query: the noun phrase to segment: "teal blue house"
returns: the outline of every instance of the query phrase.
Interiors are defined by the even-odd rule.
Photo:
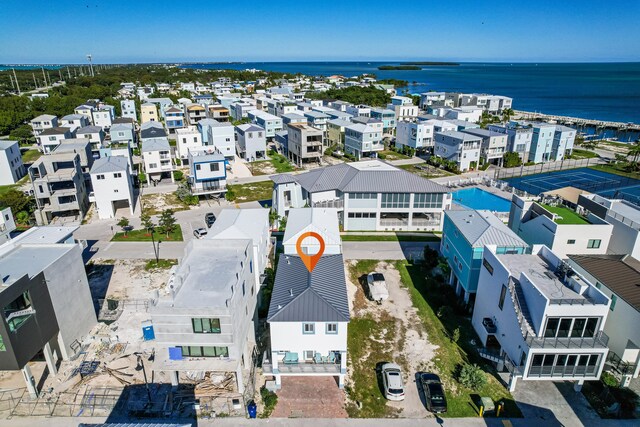
[[[475,293],[477,289],[479,274],[483,258],[483,253],[486,247],[496,254],[522,254],[527,252],[528,244],[523,240],[490,211],[464,210],[447,210],[445,214],[440,252],[446,258],[451,270],[449,284],[455,287],[457,293],[464,301],[472,306],[475,300]]]

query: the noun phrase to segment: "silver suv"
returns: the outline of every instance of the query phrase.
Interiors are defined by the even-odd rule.
[[[401,369],[400,366],[394,363],[386,363],[381,366],[382,379],[384,388],[385,398],[394,401],[400,401],[404,400],[405,396]]]

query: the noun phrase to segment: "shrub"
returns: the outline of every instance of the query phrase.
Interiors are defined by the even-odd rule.
[[[178,181],[182,181],[184,178],[184,174],[182,171],[178,170],[174,171],[173,170],[173,174],[174,180]],[[180,159],[175,159],[178,160]]]
[[[378,153],[377,156],[379,159],[384,160],[385,160],[387,156],[386,155],[382,153]]]
[[[235,192],[233,191],[232,187],[228,186],[227,187],[225,195],[225,199],[228,201],[234,201],[236,198]]]
[[[261,397],[264,407],[262,414],[259,416],[262,418],[268,418],[271,414],[275,408],[277,404],[278,398],[277,394],[268,390],[264,386],[260,390]]]
[[[176,191],[176,195],[180,201],[188,205],[199,205],[199,200],[198,196],[192,195],[188,187],[184,184],[180,184]]]
[[[485,385],[487,381],[486,376],[484,372],[478,365],[474,364],[469,364],[467,363],[459,367],[458,381],[464,386],[468,388],[473,390],[477,390]]]
[[[176,158],[175,160],[175,164],[178,166],[181,166],[182,164],[182,160],[180,158]],[[183,173],[180,171],[174,171],[174,176],[176,172],[178,172]]]
[[[453,332],[451,338],[452,342],[456,343],[459,341],[460,337],[460,328],[458,327],[456,327]]]
[[[438,251],[434,249],[433,250],[429,245],[425,246],[423,254],[424,258],[424,266],[427,271],[430,271],[437,266],[439,262]]]
[[[437,312],[437,317],[442,319],[443,318],[449,317],[452,313],[453,312],[452,308],[448,305],[441,305]]]
[[[601,379],[603,383],[609,387],[615,387],[619,386],[620,383],[614,375],[608,372],[603,372],[601,376]]]

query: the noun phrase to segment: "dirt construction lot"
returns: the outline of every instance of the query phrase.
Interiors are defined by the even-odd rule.
[[[437,347],[429,343],[425,330],[412,303],[408,290],[402,286],[399,273],[392,263],[371,261],[347,262],[348,291],[350,296],[352,319],[350,326],[347,401],[347,409],[351,417],[392,416],[411,418],[423,418],[430,415],[425,408],[422,392],[416,383],[415,374],[420,371],[428,371]],[[405,387],[405,400],[400,402],[391,402],[384,399],[381,388],[379,375],[375,368],[384,362],[396,362],[402,367]],[[367,269],[384,274],[390,298],[379,305],[367,299],[365,295]]]

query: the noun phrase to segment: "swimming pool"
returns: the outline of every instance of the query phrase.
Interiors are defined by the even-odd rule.
[[[509,212],[510,210],[511,202],[479,188],[474,187],[472,188],[463,189],[452,192],[454,203],[468,208],[480,210],[486,210],[500,212]]]

